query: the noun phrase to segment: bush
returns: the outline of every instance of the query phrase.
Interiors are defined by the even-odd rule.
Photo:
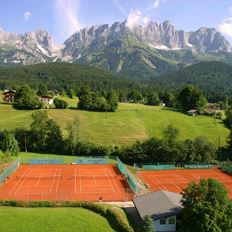
[[[141,232],[154,232],[155,230],[152,218],[149,216],[145,216],[145,218],[143,220],[142,225]]]
[[[222,170],[230,175],[232,175],[232,162],[228,161],[227,161],[223,163],[222,166]]]
[[[14,155],[12,156],[17,156],[19,152],[19,148],[18,143],[13,133],[8,131],[2,131],[4,132],[0,132],[0,150],[1,150],[7,154]]]
[[[17,91],[15,95],[15,99],[14,106],[19,109],[24,109],[29,110],[41,108],[43,104],[42,103],[36,95],[34,90],[32,89],[27,85],[23,86]]]
[[[63,99],[55,98],[54,100],[54,104],[57,109],[64,109],[68,107],[68,103],[64,100]]]
[[[115,223],[115,228],[117,226],[120,232],[131,232],[134,230],[128,226],[125,222],[123,218],[114,210],[110,209],[107,209],[106,212],[106,217],[109,222],[114,229],[114,226],[113,226]]]

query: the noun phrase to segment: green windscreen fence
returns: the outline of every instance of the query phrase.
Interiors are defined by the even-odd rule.
[[[214,165],[208,164],[183,164],[185,163],[180,164],[176,163],[177,164],[165,164],[155,163],[147,164],[139,163],[141,164],[135,163],[134,166],[135,170],[139,171],[142,170],[155,170],[153,171],[160,170],[166,170],[183,169],[208,169],[214,167]]]
[[[134,192],[137,192],[138,188],[136,184],[131,176],[131,175],[126,169],[120,159],[117,156],[117,163],[118,167],[122,174],[126,176],[127,181],[131,188]]]
[[[79,164],[108,164],[113,162],[107,157],[103,156],[101,157],[77,157],[79,158],[75,160],[74,163]]]
[[[187,169],[208,169],[213,167],[213,165],[207,164],[184,164],[184,168]]]
[[[30,164],[36,164],[34,165],[43,164],[62,164],[64,163],[62,159],[29,159],[28,162]]]
[[[149,164],[145,165],[146,164],[142,165],[142,168],[146,170],[171,170],[176,168],[174,164]]]
[[[18,158],[15,162],[14,160],[14,163],[13,163],[0,174],[0,184],[4,182],[7,178],[9,176],[16,170],[20,163],[20,161]]]
[[[125,168],[123,164],[119,158],[117,156],[117,164],[119,169],[123,175],[126,175],[127,173]]]

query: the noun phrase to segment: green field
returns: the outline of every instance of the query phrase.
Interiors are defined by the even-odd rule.
[[[76,231],[85,232],[113,232],[116,231],[112,229],[107,220],[103,217],[95,213],[85,209],[81,208],[22,208],[0,207],[0,231],[5,232],[52,232],[50,231],[59,232],[78,232]]]
[[[224,126],[220,120],[216,120],[211,117],[203,116],[191,117],[180,112],[165,108],[149,106],[138,104],[120,103],[117,112],[114,113],[110,112],[94,112],[82,111],[74,109],[59,110],[55,109],[49,109],[47,110],[50,117],[56,120],[63,130],[64,136],[67,134],[65,130],[67,123],[75,118],[79,118],[81,139],[87,141],[97,144],[106,145],[116,145],[129,144],[134,142],[137,140],[143,140],[152,136],[161,137],[163,129],[168,125],[172,124],[180,130],[180,139],[192,139],[198,136],[206,136],[217,146],[220,137],[221,145],[225,145],[229,132]],[[21,111],[13,109],[11,105],[0,104],[0,129],[13,129],[17,127],[25,127],[29,128],[31,121],[31,113],[34,111]],[[77,99],[69,99],[70,105],[74,107],[77,103]]]
[[[28,159],[42,159],[46,158],[51,159],[61,159],[65,162],[63,163],[69,164],[73,162],[78,158],[76,157],[64,155],[45,154],[38,153],[24,152],[20,152],[20,162],[23,163],[27,163],[28,161]]]
[[[66,164],[70,164],[76,161],[77,157],[79,159],[84,159],[85,157],[70,156],[64,155],[46,154],[39,153],[25,152],[20,152],[20,162],[23,163],[27,163],[29,159],[61,159]],[[107,158],[109,159],[107,159],[110,164],[113,164],[117,161]],[[0,158],[0,164],[1,166],[1,156]],[[3,160],[2,160],[3,163],[5,161]]]

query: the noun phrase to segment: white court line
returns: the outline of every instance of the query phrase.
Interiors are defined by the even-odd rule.
[[[114,188],[111,182],[107,172],[106,173],[106,169],[104,169],[104,171],[107,177],[107,179],[110,184],[112,191],[113,192],[115,192]]]
[[[59,175],[57,181],[56,187],[56,191],[57,193],[58,185],[60,180],[61,174],[61,168],[59,171]]]
[[[178,188],[176,189],[182,190],[179,186],[175,184],[173,180],[169,179],[169,181],[164,183],[163,181],[163,184],[171,184],[169,185],[174,186]],[[157,180],[157,181],[160,185],[164,187],[160,182],[160,181]],[[168,190],[168,186],[166,189]],[[181,181],[181,183],[182,183],[182,182]]]
[[[80,184],[80,193],[82,193],[81,182],[81,177],[79,182]],[[79,177],[81,174],[81,170],[79,168],[78,171]]]
[[[43,174],[44,173],[41,173],[38,180],[37,181],[37,182],[35,186],[37,188]]]
[[[94,191],[96,190],[92,191],[88,191],[90,192],[84,190],[84,194],[94,194],[92,193],[99,194],[110,194],[108,193],[112,194],[112,191]],[[103,187],[105,186],[101,186],[99,187]]]
[[[54,174],[56,175],[53,177],[52,183],[50,188],[50,192],[51,194],[52,190],[54,183],[55,177],[58,173],[58,169],[57,168]]]
[[[11,190],[10,193],[11,195],[18,184],[19,185],[21,183],[22,179],[18,179],[20,180],[17,180],[15,184]],[[29,170],[30,169],[26,169],[23,174],[22,176],[23,178],[27,175],[26,174]]]
[[[97,185],[96,178],[96,174],[94,172],[94,179],[95,185]]]
[[[115,179],[113,179],[116,186],[117,186],[118,192],[121,192],[119,187]],[[109,171],[111,170],[105,169],[108,175],[108,171]],[[111,174],[112,174],[112,173],[111,172]],[[115,192],[116,192],[116,191],[115,190]]]
[[[169,190],[161,184],[159,183],[155,180],[154,180],[152,175],[149,175],[149,179],[150,178],[152,182],[156,184],[157,187],[157,184],[159,188],[160,187],[162,189]]]
[[[24,177],[23,178],[23,179],[19,185],[14,192],[16,195],[17,193],[25,181],[26,180],[26,176],[27,178],[30,172],[30,169],[28,169],[28,171]]]
[[[194,181],[195,180],[200,180],[202,177],[200,175],[196,174],[191,174],[191,175]]]
[[[74,187],[75,192],[74,190],[75,194],[77,192],[76,189],[77,184],[76,181],[77,178],[76,177],[77,173],[76,175],[76,167],[75,170],[75,174],[74,183],[75,189]]]
[[[178,178],[184,181],[184,183],[187,183],[185,184],[189,183],[189,180],[188,180],[182,176],[180,175],[175,174],[177,178]]]

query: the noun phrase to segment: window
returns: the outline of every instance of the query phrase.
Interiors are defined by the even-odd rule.
[[[173,218],[169,218],[169,224],[175,224],[175,219]]]
[[[162,218],[161,220],[160,218],[160,225],[165,225],[166,223],[166,218]]]

